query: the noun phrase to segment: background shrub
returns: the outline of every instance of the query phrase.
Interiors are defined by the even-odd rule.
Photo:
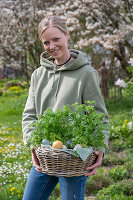
[[[124,166],[117,166],[116,168],[112,168],[109,170],[109,174],[111,178],[112,178],[116,181],[126,179],[124,178],[129,178],[130,176],[129,172],[127,170]]]
[[[129,181],[122,181],[116,184],[111,185],[107,188],[104,188],[98,192],[96,196],[98,199],[99,200],[129,200],[133,199],[133,181],[131,180],[127,180]]]

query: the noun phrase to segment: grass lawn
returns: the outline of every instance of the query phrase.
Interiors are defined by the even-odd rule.
[[[86,191],[86,200],[91,199],[108,200],[106,196],[111,192],[112,196],[115,192],[115,198],[114,196],[109,199],[114,200],[118,200],[120,199],[125,200],[129,200],[133,199],[133,192],[132,188],[133,176],[133,144],[132,146],[133,138],[133,132],[126,129],[127,127],[127,123],[133,121],[133,106],[132,104],[133,100],[124,98],[122,102],[118,102],[115,104],[111,101],[106,101],[106,103],[109,114],[111,130],[111,135],[109,143],[110,149],[108,153],[104,157],[103,164],[98,170],[97,174],[88,178],[87,182]],[[22,197],[25,185],[30,169],[32,165],[31,158],[31,153],[24,147],[22,138],[21,121],[22,111],[23,111],[27,96],[27,90],[19,86],[12,86],[5,90],[5,82],[1,80],[0,86],[0,90],[4,91],[2,96],[0,96],[0,200],[18,200],[22,199]],[[50,199],[57,200],[61,199],[60,194],[59,185],[57,185]],[[122,188],[120,192],[120,187]],[[122,125],[125,123],[126,125]],[[128,120],[125,122],[123,121]]]

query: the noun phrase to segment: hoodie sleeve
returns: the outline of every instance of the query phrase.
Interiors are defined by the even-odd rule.
[[[99,77],[97,72],[96,70],[92,72],[88,75],[86,80],[85,83],[83,94],[83,102],[88,101],[86,100],[95,101],[96,103],[95,108],[97,112],[101,112],[105,114],[105,118],[103,122],[104,123],[109,124],[108,115],[104,101],[101,95],[99,83]],[[110,132],[109,130],[104,130],[105,140],[104,138],[104,142],[108,147],[108,143]],[[102,150],[105,154],[106,149],[104,148]]]
[[[24,144],[26,144],[28,139],[31,134],[31,133],[34,129],[34,127],[30,127],[30,125],[32,125],[37,119],[36,114],[35,99],[35,91],[34,93],[35,87],[35,81],[34,83],[35,72],[34,72],[31,77],[31,84],[29,90],[29,94],[27,100],[22,116],[22,128],[23,136]]]

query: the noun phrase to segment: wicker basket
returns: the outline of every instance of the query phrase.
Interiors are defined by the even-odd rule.
[[[76,157],[68,153],[61,151],[50,149],[45,148],[41,147],[39,147],[35,149],[35,151],[36,155],[40,163],[41,169],[42,167],[42,172],[50,175],[57,176],[61,176],[68,177],[86,175],[84,174],[88,172],[86,169],[87,167],[92,165],[94,162],[96,158],[96,156],[93,151],[92,153],[91,153],[86,160],[87,161],[82,161],[81,158]]]

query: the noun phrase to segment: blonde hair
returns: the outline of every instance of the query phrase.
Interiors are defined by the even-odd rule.
[[[64,20],[56,16],[49,16],[47,17],[42,19],[40,23],[39,22],[38,30],[38,34],[41,41],[41,37],[44,31],[49,27],[50,27],[50,26],[59,28],[64,34],[67,34],[67,29],[66,24]]]

